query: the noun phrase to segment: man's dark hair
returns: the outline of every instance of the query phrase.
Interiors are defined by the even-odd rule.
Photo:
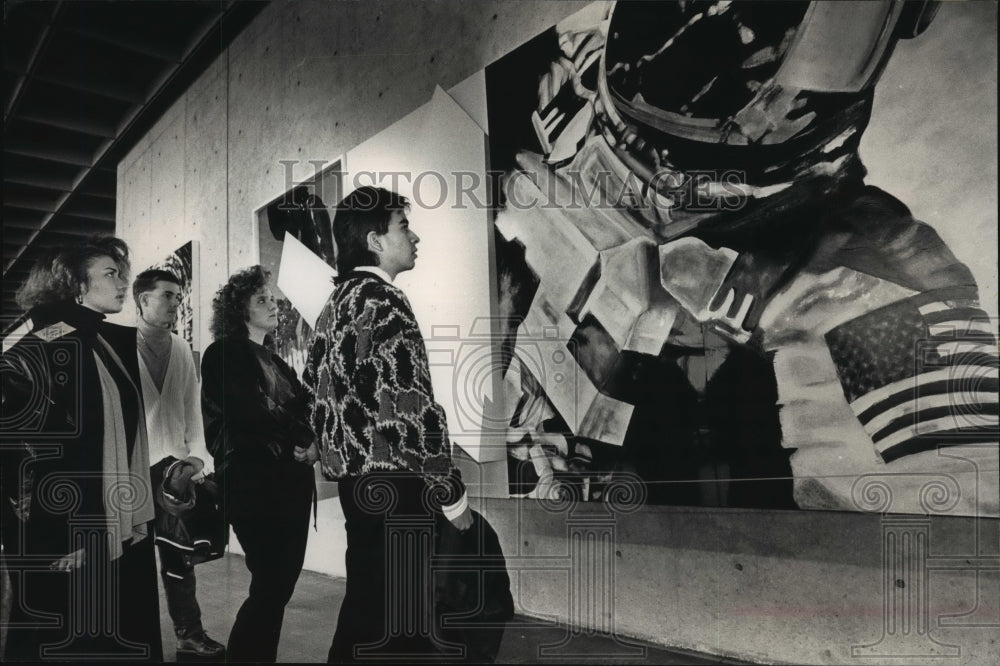
[[[160,269],[148,269],[138,274],[135,279],[132,286],[132,294],[136,306],[141,308],[139,297],[142,294],[152,291],[156,288],[156,283],[161,281],[175,284],[179,287],[183,286],[181,280],[171,272]]]
[[[390,217],[394,211],[406,211],[409,207],[409,202],[406,197],[380,187],[364,186],[354,191],[336,205],[333,227],[337,248],[337,266],[339,273],[343,275],[359,266],[378,265],[378,257],[368,249],[367,236],[369,232],[374,231],[379,235],[387,233]]]
[[[255,293],[268,284],[270,273],[259,264],[235,273],[217,292],[212,303],[212,315],[210,330],[214,341],[223,337],[244,338],[250,337],[246,323],[249,315],[248,308],[251,298]]]

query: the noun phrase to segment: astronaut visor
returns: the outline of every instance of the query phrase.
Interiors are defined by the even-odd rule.
[[[609,91],[627,114],[636,109],[653,115],[662,110],[687,119],[706,119],[715,123],[731,116],[750,103],[762,86],[777,74],[809,8],[810,2],[641,2],[617,2],[610,22],[605,57],[605,71]]]

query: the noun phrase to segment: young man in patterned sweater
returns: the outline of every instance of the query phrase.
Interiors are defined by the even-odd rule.
[[[339,496],[346,520],[348,547],[346,556],[347,588],[329,655],[329,662],[357,661],[425,655],[436,650],[431,631],[433,592],[429,569],[430,543],[419,535],[408,539],[404,531],[430,528],[438,511],[462,531],[473,523],[461,477],[452,464],[445,412],[433,399],[426,348],[408,299],[392,282],[399,273],[414,268],[419,238],[409,228],[407,199],[383,188],[361,187],[338,204],[334,224],[339,275],[331,299],[318,322],[304,377],[314,396],[313,426],[321,445],[324,476],[339,480]]]

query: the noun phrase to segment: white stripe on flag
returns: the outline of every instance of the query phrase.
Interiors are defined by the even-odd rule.
[[[940,407],[954,406],[956,413],[968,415],[976,406],[991,403],[996,404],[998,397],[995,392],[978,391],[973,393],[951,393],[922,396],[916,399],[894,406],[879,414],[864,425],[870,435],[874,434],[891,423],[894,419],[904,416],[914,414],[922,410]]]
[[[932,313],[952,309],[953,307],[944,302],[931,302],[918,307],[919,312],[925,316]]]
[[[977,381],[989,378],[997,378],[1000,374],[996,367],[991,368],[986,366],[969,365],[963,364],[923,373],[901,379],[871,391],[855,399],[850,405],[855,415],[859,415],[874,405],[901,391],[908,390],[937,381],[975,377]]]
[[[928,330],[933,335],[962,335],[977,334],[992,335],[992,330],[988,321],[982,320],[958,319],[937,322],[928,326]]]
[[[958,417],[951,415],[929,421],[918,423],[903,430],[899,431],[877,443],[876,447],[881,455],[888,450],[897,445],[914,438],[957,429],[970,426],[970,422],[966,416]],[[977,416],[976,426],[982,427],[997,426],[1000,422],[1000,417],[995,414],[990,415],[982,414]],[[983,442],[991,435],[983,433]]]
[[[936,351],[940,356],[945,357],[956,354],[969,353],[997,354],[997,347],[982,343],[959,340],[941,343],[937,346]]]

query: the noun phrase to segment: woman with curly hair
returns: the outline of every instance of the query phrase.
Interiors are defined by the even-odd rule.
[[[309,511],[315,492],[313,465],[318,457],[314,435],[308,423],[308,398],[294,371],[272,351],[271,333],[278,325],[278,306],[268,285],[269,273],[258,265],[232,275],[214,297],[211,328],[214,341],[205,351],[202,364],[202,403],[206,440],[224,489],[223,509],[245,553],[245,562],[252,575],[249,595],[239,611],[228,640],[227,659],[275,662],[285,606],[290,598],[302,568],[308,532]]]
[[[104,316],[122,311],[129,285],[129,250],[124,241],[113,237],[93,237],[48,253],[36,263],[18,294],[18,303],[29,311],[23,334],[1,357],[4,417],[2,456],[2,540],[14,594],[4,659],[8,661],[71,660],[162,660],[155,561],[150,526],[154,513],[136,346],[136,329],[107,323]]]

